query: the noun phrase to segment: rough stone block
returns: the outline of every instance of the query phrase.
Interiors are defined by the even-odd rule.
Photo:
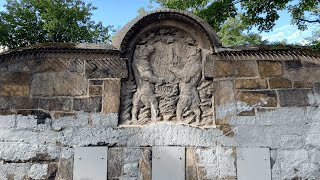
[[[320,94],[320,82],[315,82],[314,85],[314,91],[319,94]]]
[[[258,66],[259,72],[261,77],[278,77],[283,75],[283,67],[281,62],[279,61],[258,61]]]
[[[12,106],[12,98],[8,97],[1,97],[0,95],[0,109],[5,110],[10,109]]]
[[[110,79],[104,81],[103,101],[102,109],[102,113],[117,113],[119,112],[120,104],[120,100],[121,84],[121,80],[119,79]]]
[[[291,81],[285,78],[273,78],[269,79],[269,84],[271,89],[289,88],[293,87],[292,86],[292,85]]]
[[[281,136],[281,145],[280,143],[281,148],[289,148],[293,149],[298,148],[302,148],[304,145],[304,141],[302,137],[297,135],[283,135],[285,136]]]
[[[0,77],[0,84],[3,83],[1,84],[18,85],[26,85],[30,84],[31,76],[31,74],[30,73],[22,72],[1,72]]]
[[[312,83],[304,82],[294,82],[293,87],[296,88],[311,88],[309,89],[313,88],[313,84]]]
[[[70,98],[56,98],[52,99],[40,99],[39,108],[50,111],[68,111],[72,110],[72,99]]]
[[[91,114],[90,117],[93,126],[99,126],[110,127],[114,127],[118,126],[118,113],[110,113],[108,114]]]
[[[69,159],[60,159],[58,165],[58,167],[57,178],[63,180],[72,180],[73,178],[73,159],[71,158]]]
[[[285,61],[285,69],[288,70],[302,68],[303,66],[300,60],[291,60],[289,61]]]
[[[4,179],[13,180],[23,180],[27,178],[28,178],[28,173],[30,169],[31,165],[30,163],[9,163],[5,164],[0,164],[0,177]]]
[[[277,96],[275,92],[276,91],[241,91],[237,93],[237,97],[239,101],[246,103],[248,105],[252,106],[271,107],[276,107],[277,105]]]
[[[20,96],[25,97],[29,96],[29,89],[30,89],[29,85],[2,85],[4,86],[0,86],[0,96]]]
[[[117,148],[109,148],[108,151],[108,179],[114,179],[118,178],[122,175],[123,157],[123,148],[115,147]]]
[[[212,79],[214,76],[214,67],[215,63],[218,58],[216,55],[210,55],[208,56],[207,56],[204,66],[204,77],[207,79]]]
[[[75,98],[74,101],[74,110],[76,111],[93,112],[100,112],[102,104],[101,105],[102,98],[97,96],[98,97],[81,98]]]
[[[139,173],[138,163],[126,163],[128,164],[124,164],[123,167],[123,174],[124,176],[133,177],[138,177]]]
[[[312,83],[315,82],[319,82],[320,80],[320,69],[313,69],[299,68],[301,69],[286,70],[284,76],[285,77],[291,81],[308,82]]]
[[[214,68],[214,77],[218,78],[219,77],[256,77],[258,74],[256,61],[215,61]]]
[[[139,177],[142,177],[143,180],[151,180],[152,174],[151,176],[152,169],[152,165],[151,161],[152,157],[152,153],[150,148],[142,148],[141,150],[142,156],[140,160],[139,161]]]
[[[38,122],[36,118],[35,120],[35,117],[31,115],[26,116],[18,115],[17,115],[16,119],[17,123],[17,127],[20,128],[36,128],[37,126],[37,122]]]
[[[15,115],[11,115],[3,116],[1,114],[0,119],[0,128],[13,128],[15,125],[16,120]]]
[[[198,172],[197,161],[195,151],[197,149],[193,148],[186,148],[186,179],[189,180],[193,180],[198,178]]]
[[[58,147],[42,145],[37,144],[33,142],[32,144],[22,143],[13,143],[1,142],[0,145],[1,155],[0,153],[0,158],[7,161],[17,162],[20,161],[24,162],[32,160],[36,160],[40,161],[51,160],[58,158],[59,156],[60,151],[59,151]]]
[[[315,163],[319,163],[320,161],[320,150],[316,149],[312,149],[314,150],[310,150],[309,153],[310,162]]]
[[[92,86],[97,85],[103,85],[103,82],[105,81],[101,80],[96,80],[94,79],[89,81],[89,85],[94,85]]]
[[[61,117],[58,119],[54,119],[52,122],[52,128],[55,130],[61,130],[62,128],[69,127],[81,127],[86,126],[88,125],[89,115],[86,113],[79,113],[75,115],[77,116],[69,116]]]
[[[54,73],[50,72],[52,73],[35,74],[33,77],[31,88],[31,94],[34,96],[77,96],[86,95],[88,82],[86,78],[81,74],[65,72],[56,72]]]
[[[102,86],[89,86],[89,95],[92,96],[102,96]]]
[[[267,81],[264,79],[239,79],[235,80],[235,85],[237,89],[267,89],[268,87]]]
[[[279,96],[280,106],[284,107],[287,106],[307,106],[310,104],[308,100],[308,94],[311,94],[312,92],[311,90],[305,89],[288,89],[286,90],[279,90],[278,92]]]
[[[38,109],[39,105],[39,99],[37,98],[18,97],[14,97],[16,98],[12,98],[12,104],[11,108],[16,109]]]
[[[28,174],[30,178],[35,179],[43,179],[47,176],[48,168],[48,164],[33,164],[30,169]]]

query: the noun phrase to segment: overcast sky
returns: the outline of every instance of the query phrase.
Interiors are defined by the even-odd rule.
[[[99,8],[93,12],[93,20],[98,21],[102,21],[104,26],[111,25],[117,28],[119,27],[123,27],[125,24],[138,15],[137,10],[141,7],[145,7],[149,4],[149,0],[84,0],[87,2],[92,2],[92,4]],[[272,31],[267,33],[265,32],[261,33],[263,40],[266,39],[270,41],[280,41],[286,39],[288,43],[298,43],[305,44],[304,38],[311,36],[312,32],[316,27],[310,28],[306,31],[300,31],[294,26],[290,24],[290,15],[285,11],[281,11],[280,15],[280,19],[276,22],[276,26]],[[4,10],[3,6],[6,0],[0,0],[0,10]],[[253,31],[256,32],[255,29],[257,28],[253,28]]]

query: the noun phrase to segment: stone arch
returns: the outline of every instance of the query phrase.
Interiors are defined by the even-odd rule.
[[[139,16],[134,19],[125,25],[118,33],[112,42],[113,46],[121,51],[121,57],[130,59],[134,50],[135,46],[140,35],[153,28],[159,28],[165,26],[170,26],[175,28],[184,30],[193,35],[200,42],[202,47],[207,49],[211,48],[217,52],[222,46],[216,32],[212,28],[209,24],[202,19],[189,12],[185,11],[168,9],[163,9],[150,12],[144,15]]]

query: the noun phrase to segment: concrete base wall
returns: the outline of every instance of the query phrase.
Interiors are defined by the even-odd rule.
[[[118,115],[113,113],[104,115],[92,113],[79,112],[75,116],[71,116],[49,119],[39,122],[36,116],[28,116],[16,115],[0,116],[0,168],[0,179],[40,179],[45,178],[72,179],[73,165],[73,151],[75,147],[90,146],[109,146],[108,165],[108,175],[110,179],[151,179],[151,166],[152,146],[186,146],[186,179],[237,179],[236,160],[237,147],[246,147],[253,148],[263,147],[270,148],[272,179],[317,179],[320,175],[320,132],[320,124],[318,120],[320,116],[320,110],[315,107],[289,107],[270,111],[260,112],[255,116],[231,117],[229,131],[217,128],[202,129],[184,125],[163,123],[150,125],[143,127],[117,127]]]

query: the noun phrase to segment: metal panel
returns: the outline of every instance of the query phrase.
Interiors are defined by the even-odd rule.
[[[79,148],[75,148],[74,155],[74,162],[73,179],[76,180],[106,180],[107,178],[107,156],[108,148],[106,147],[77,147]]]
[[[156,146],[152,148],[152,180],[185,180],[185,148],[183,147],[164,147]]]
[[[270,153],[268,148],[238,148],[237,151],[237,172],[238,180],[271,180],[271,174],[270,157]]]

